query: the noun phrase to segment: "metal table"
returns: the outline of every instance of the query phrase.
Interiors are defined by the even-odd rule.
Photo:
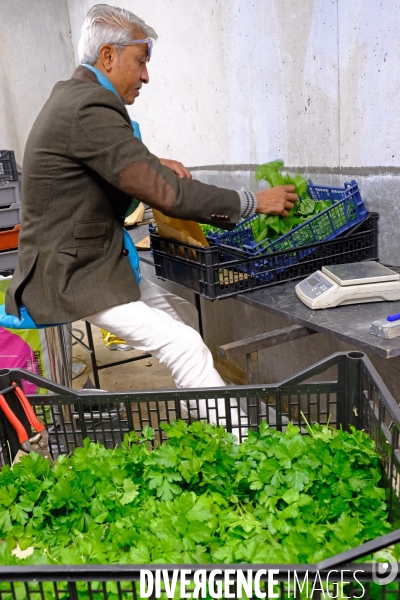
[[[298,281],[268,287],[260,290],[239,294],[235,298],[239,301],[246,303],[286,319],[292,323],[289,327],[265,333],[218,347],[222,359],[230,359],[245,354],[249,383],[260,383],[258,363],[258,354],[259,350],[289,342],[316,333],[322,333],[375,353],[384,358],[400,357],[400,337],[389,341],[370,334],[369,329],[371,322],[395,313],[400,313],[400,302],[379,302],[345,306],[322,310],[311,310],[298,299],[295,293],[295,287]],[[150,252],[139,252],[141,259],[149,265],[154,265]],[[196,306],[199,312],[200,327],[202,319],[200,304],[200,295],[194,292]],[[134,229],[130,233],[135,242],[138,238],[139,231]],[[390,267],[399,272],[400,268]]]
[[[294,281],[238,295],[236,299],[281,317],[315,332],[319,332],[375,353],[384,358],[390,358],[400,356],[400,337],[388,340],[370,334],[369,329],[371,322],[395,313],[400,313],[400,301],[390,302],[379,302],[350,305],[329,309],[311,310],[298,299],[295,292],[295,286],[299,281]],[[394,270],[400,273],[400,267],[390,267]]]

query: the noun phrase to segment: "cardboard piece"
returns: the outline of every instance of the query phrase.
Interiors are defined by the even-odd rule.
[[[144,216],[145,210],[143,203],[140,203],[133,213],[131,214],[125,219],[124,224],[126,226],[132,226],[142,221]]]
[[[198,223],[169,217],[161,213],[160,211],[153,209],[153,214],[158,228],[158,232],[161,237],[163,237],[176,240],[183,243],[204,247],[209,246],[209,244],[202,231]]]
[[[247,273],[229,269],[224,268],[219,270],[219,280],[221,285],[230,285],[238,282],[247,280],[249,276]]]
[[[148,234],[147,236],[142,239],[143,240],[138,241],[135,245],[138,250],[150,250],[150,237]]]

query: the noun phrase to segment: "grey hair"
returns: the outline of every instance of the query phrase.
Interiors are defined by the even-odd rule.
[[[78,45],[78,56],[80,64],[84,64],[94,65],[98,59],[100,49],[103,44],[118,45],[123,46],[132,43],[135,39],[135,31],[139,30],[147,37],[157,40],[157,35],[153,28],[147,25],[143,20],[127,10],[117,7],[110,6],[105,4],[97,4],[89,10],[82,26],[80,39]]]

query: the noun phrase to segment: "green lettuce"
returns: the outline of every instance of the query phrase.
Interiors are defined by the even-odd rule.
[[[283,185],[294,185],[295,193],[300,197],[286,218],[276,215],[260,215],[251,221],[251,227],[255,243],[258,244],[265,240],[274,241],[279,237],[288,233],[293,229],[331,206],[332,202],[328,200],[323,200],[315,201],[309,196],[307,182],[299,172],[293,174],[287,173],[282,175],[281,171],[284,166],[284,162],[278,159],[261,165],[256,169],[255,176],[255,180],[265,180],[272,187]]]

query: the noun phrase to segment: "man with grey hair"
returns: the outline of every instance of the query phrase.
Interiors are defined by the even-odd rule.
[[[256,193],[229,190],[192,180],[189,171],[179,162],[156,158],[141,141],[137,125],[131,122],[125,106],[133,103],[139,95],[142,85],[149,83],[148,66],[156,36],[155,31],[130,12],[101,3],[90,10],[83,25],[79,48],[80,65],[69,80],[57,83],[33,126],[26,145],[23,167],[21,229],[19,241],[19,263],[8,290],[6,301],[6,311],[17,316],[23,302],[36,324],[56,324],[83,319],[111,332],[139,350],[150,352],[170,369],[178,387],[216,387],[225,385],[214,367],[212,357],[197,331],[186,323],[195,323],[195,314],[187,303],[144,280],[131,268],[135,258],[124,244],[123,220],[133,197],[172,217],[203,222],[230,229],[243,217],[258,213],[287,215],[297,198],[293,186],[283,186]]]

